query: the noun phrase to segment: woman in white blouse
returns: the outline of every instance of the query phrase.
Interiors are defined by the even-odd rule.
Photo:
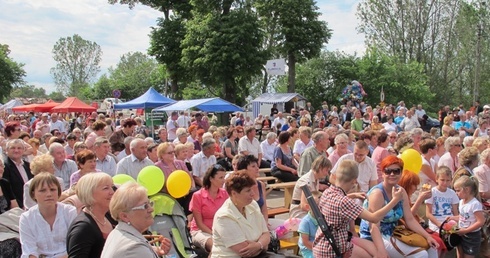
[[[61,194],[61,187],[57,178],[52,174],[44,172],[33,178],[29,187],[30,197],[38,203],[20,216],[20,240],[22,247],[22,258],[51,257],[56,258],[67,257],[66,244],[66,237],[68,228],[77,215],[76,208],[72,206],[59,203],[58,199]]]

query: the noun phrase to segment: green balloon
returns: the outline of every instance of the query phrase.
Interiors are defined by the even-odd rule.
[[[113,175],[113,180],[114,184],[121,185],[127,182],[136,182],[136,180],[130,176],[126,174],[118,174],[114,176]]]
[[[163,171],[158,167],[153,165],[146,167],[142,169],[138,175],[137,180],[138,183],[147,189],[148,193],[148,197],[157,193],[163,188],[165,180]]]

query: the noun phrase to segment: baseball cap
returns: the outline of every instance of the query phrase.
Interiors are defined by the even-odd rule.
[[[486,109],[490,109],[490,106],[488,105],[484,105],[484,107],[482,108]]]

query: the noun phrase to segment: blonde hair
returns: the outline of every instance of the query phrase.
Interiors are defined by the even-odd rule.
[[[48,154],[44,154],[39,156],[34,157],[34,158],[30,164],[31,173],[35,176],[42,172],[46,172],[53,171],[54,173],[53,157]]]
[[[182,151],[186,149],[188,147],[184,144],[180,143],[174,146],[174,150],[176,155],[180,153]],[[157,152],[158,154],[158,150],[157,148]]]
[[[456,187],[463,188],[468,188],[470,189],[470,193],[471,195],[479,200],[480,200],[479,193],[478,184],[479,186],[478,180],[474,177],[473,176],[469,177],[465,175],[463,175],[455,181],[454,186],[455,189]]]
[[[437,180],[440,176],[445,175],[451,178],[452,178],[452,172],[450,168],[446,166],[441,166],[437,168],[436,173],[436,178]]]
[[[76,185],[76,193],[79,199],[85,206],[89,207],[93,205],[95,201],[93,197],[94,190],[101,184],[101,182],[107,181],[112,183],[113,181],[111,177],[107,174],[103,172],[97,172],[95,173],[89,173],[84,176],[80,178]]]
[[[147,190],[142,186],[141,186],[135,182],[127,182],[118,188],[118,189],[114,194],[110,202],[109,208],[112,217],[116,220],[120,220],[120,214],[123,212],[129,212],[132,208],[136,206],[141,199],[147,197]]]
[[[169,147],[173,147],[172,146],[170,143],[166,142],[159,144],[157,148],[157,154],[158,158],[161,158],[166,152]]]
[[[337,180],[339,180],[339,182],[348,182],[352,180],[357,178],[359,174],[359,169],[357,163],[353,160],[345,160],[341,161],[337,168],[335,172]]]

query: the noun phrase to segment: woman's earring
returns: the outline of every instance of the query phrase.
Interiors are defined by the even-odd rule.
[[[131,225],[130,220],[129,222],[128,220],[127,225]]]

